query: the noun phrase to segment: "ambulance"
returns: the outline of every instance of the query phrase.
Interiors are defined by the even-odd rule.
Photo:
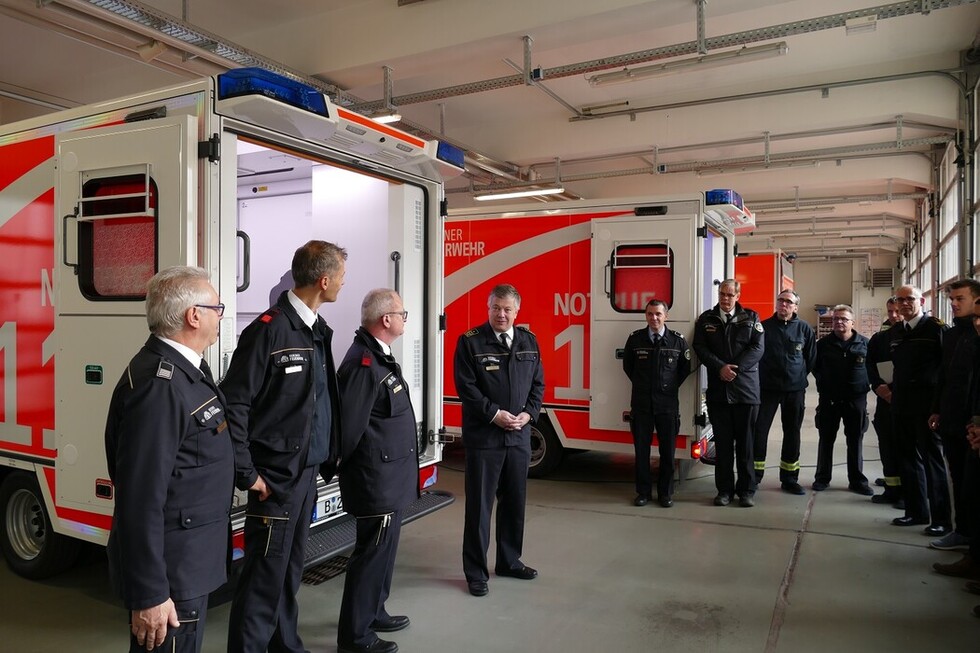
[[[346,282],[338,301],[320,310],[334,330],[333,356],[341,361],[360,322],[360,304],[368,289],[395,287],[410,314],[405,335],[392,346],[408,380],[418,422],[422,498],[408,511],[411,520],[450,503],[453,496],[432,489],[440,460],[442,344],[441,320],[443,179],[462,173],[463,151],[443,143],[425,140],[339,107],[313,87],[258,69],[240,69],[165,89],[57,113],[0,128],[0,549],[14,572],[33,579],[55,575],[73,563],[82,542],[105,544],[111,526],[114,489],[106,471],[104,431],[109,398],[127,363],[148,337],[145,315],[145,283],[157,271],[170,265],[195,265],[207,269],[225,307],[218,341],[205,355],[219,379],[227,369],[241,330],[291,285],[290,264],[293,252],[310,239],[329,240],[348,250]],[[354,544],[354,524],[343,512],[337,483],[320,481],[307,564],[326,559]],[[234,559],[243,554],[244,496],[237,495],[232,516]]]
[[[539,477],[554,471],[567,451],[592,450],[633,455],[629,424],[631,386],[622,368],[623,347],[631,331],[645,327],[645,304],[652,298],[664,299],[669,307],[668,328],[680,332],[690,344],[697,315],[716,304],[716,285],[734,274],[734,234],[751,230],[755,220],[735,191],[721,190],[679,196],[576,201],[504,207],[451,210],[445,224],[445,295],[447,326],[445,369],[445,418],[448,434],[458,433],[461,422],[460,402],[453,383],[452,364],[456,336],[487,319],[487,299],[494,285],[507,282],[516,286],[522,298],[517,321],[537,335],[545,374],[545,393],[541,418],[532,426],[530,476]],[[680,387],[681,430],[675,441],[678,476],[683,480],[705,451],[712,434],[705,405],[706,373],[697,369],[692,349],[693,374]]]

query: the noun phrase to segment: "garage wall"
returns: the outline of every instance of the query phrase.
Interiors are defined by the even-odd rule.
[[[794,272],[796,291],[802,296],[798,315],[816,329],[817,323],[817,313],[813,306],[818,305],[852,304],[853,299],[852,272],[852,262],[798,262],[794,264]]]

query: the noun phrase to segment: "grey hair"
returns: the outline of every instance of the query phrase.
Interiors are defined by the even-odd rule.
[[[361,325],[366,328],[378,321],[384,314],[393,312],[397,304],[398,296],[395,290],[387,288],[377,288],[368,292],[362,301],[361,310]]]
[[[499,284],[494,287],[488,297],[488,308],[492,306],[494,298],[503,299],[513,298],[516,306],[519,308],[521,303],[521,295],[513,285],[507,284]]]
[[[840,311],[846,311],[850,313],[853,319],[855,314],[853,309],[851,306],[844,304],[838,304],[832,307],[831,312],[832,313]]]
[[[799,305],[801,300],[800,295],[792,289],[782,289],[777,295],[777,296],[784,294],[790,294],[793,298],[796,305]]]
[[[162,337],[171,337],[183,329],[185,322],[185,312],[196,304],[207,303],[210,299],[210,291],[200,282],[207,282],[211,279],[209,273],[201,267],[175,266],[161,270],[147,282],[146,316],[149,329],[152,334]]]
[[[719,285],[719,289],[723,286],[729,286],[733,287],[736,294],[740,294],[741,285],[740,282],[733,278],[723,280]]]
[[[909,289],[913,295],[917,299],[922,299],[922,291],[917,287],[913,285],[907,284],[901,286],[896,289],[896,297],[899,290],[905,289]]]

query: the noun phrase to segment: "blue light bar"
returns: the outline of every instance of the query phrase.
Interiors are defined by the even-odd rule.
[[[461,169],[465,169],[465,153],[462,149],[445,142],[439,141],[437,146],[436,155],[437,159],[455,166]]]
[[[251,67],[231,70],[218,76],[218,100],[248,95],[262,95],[321,116],[329,117],[326,101],[322,93],[313,87],[263,69]]]
[[[714,189],[706,192],[706,205],[715,205],[726,204],[733,205],[741,209],[744,207],[741,195],[733,190],[725,189]]]

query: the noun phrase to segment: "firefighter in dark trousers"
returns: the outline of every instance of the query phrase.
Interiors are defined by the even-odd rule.
[[[536,420],[540,412],[544,393],[544,377],[540,353],[535,336],[528,329],[514,325],[520,306],[520,295],[512,285],[498,285],[491,291],[488,301],[489,321],[459,336],[454,357],[454,381],[462,406],[462,438],[465,451],[465,511],[463,541],[463,567],[469,591],[474,597],[488,594],[488,572],[487,557],[493,501],[497,500],[495,575],[532,580],[538,572],[521,561],[523,542],[527,475],[530,459],[530,423]]]
[[[644,309],[648,327],[633,332],[628,338],[624,349],[623,368],[632,383],[630,421],[635,453],[635,477],[636,495],[633,505],[644,506],[652,499],[652,480],[650,460],[652,434],[656,431],[659,443],[658,503],[667,509],[672,506],[675,442],[680,422],[678,389],[690,372],[690,350],[681,333],[664,328],[669,309],[664,301],[655,299],[649,301]]]
[[[400,631],[410,625],[408,616],[390,616],[384,607],[390,591],[403,510],[419,497],[419,474],[415,415],[407,384],[390,347],[404,332],[408,314],[399,295],[392,289],[375,289],[366,295],[361,308],[361,325],[338,371],[342,414],[340,484],[344,510],[356,517],[356,544],[348,563],[338,628],[338,646],[341,653],[381,652],[390,653],[399,650],[396,643],[379,639],[375,633]]]
[[[964,501],[962,485],[965,461],[970,448],[966,438],[965,425],[970,422],[972,411],[969,402],[969,390],[973,372],[973,355],[976,348],[977,335],[973,328],[973,305],[980,293],[980,282],[973,279],[962,279],[950,283],[947,288],[953,315],[953,325],[944,337],[942,359],[932,411],[929,420],[929,428],[940,435],[952,487],[955,518],[954,528],[940,538],[930,542],[930,547],[941,550],[965,549],[969,546],[973,528]]]
[[[871,498],[872,503],[891,504],[904,510],[904,501],[902,500],[900,459],[893,422],[891,401],[892,397],[892,368],[889,330],[896,324],[900,326],[903,322],[896,299],[892,296],[887,303],[887,319],[882,325],[879,331],[870,338],[866,363],[871,387],[876,396],[876,405],[872,423],[876,431],[879,447],[879,453],[882,465],[884,488],[882,493]]]
[[[761,402],[757,419],[754,426],[754,476],[756,485],[761,483],[765,472],[768,438],[776,410],[780,409],[783,434],[779,467],[779,478],[783,491],[800,496],[806,493],[799,483],[801,434],[805,405],[805,390],[808,385],[807,377],[812,369],[815,358],[815,335],[812,328],[797,317],[800,296],[792,290],[782,290],[776,298],[776,313],[762,322],[765,335],[765,349],[760,365]]]
[[[292,262],[293,289],[282,293],[276,304],[253,321],[242,333],[221,389],[225,392],[236,455],[237,488],[249,490],[246,511],[244,564],[230,611],[228,652],[302,653],[305,649],[298,632],[298,604],[296,598],[300,585],[311,516],[315,505],[318,473],[329,483],[336,469],[340,422],[339,399],[331,347],[332,331],[316,312],[323,303],[335,301],[344,281],[346,251],[330,243],[313,240],[296,250]]]
[[[940,319],[922,314],[922,293],[914,286],[902,286],[895,294],[904,320],[903,327],[890,329],[892,359],[894,366],[893,393],[893,414],[902,467],[902,485],[906,510],[904,515],[893,520],[893,525],[904,526],[927,524],[923,534],[939,537],[946,534],[951,528],[951,508],[940,438],[929,427],[928,423],[942,359],[943,342],[949,328]]]
[[[106,461],[114,489],[115,504],[107,551],[111,578],[130,614],[130,651],[200,652],[205,628],[208,594],[226,582],[230,548],[229,516],[234,487],[234,455],[222,396],[202,358],[204,350],[216,341],[223,308],[203,268],[174,267],[158,272],[148,283],[146,299],[147,322],[152,335],[127,366],[113,392],[105,430]]]
[[[713,503],[718,506],[728,505],[736,493],[739,498],[739,506],[750,507],[754,506],[753,431],[760,400],[759,363],[764,351],[764,330],[757,313],[740,305],[737,301],[740,296],[740,283],[733,279],[722,281],[718,291],[718,305],[700,315],[696,321],[693,347],[698,358],[708,371],[707,406],[716,452],[715,480],[717,493]],[[733,463],[737,473],[733,473]]]
[[[812,488],[816,491],[827,490],[832,479],[834,446],[839,428],[842,422],[845,436],[848,490],[864,496],[874,495],[863,472],[863,436],[868,426],[867,399],[869,384],[866,363],[869,339],[853,329],[854,315],[850,305],[835,305],[832,310],[832,332],[818,341],[816,359],[813,371],[819,395],[816,416],[818,435],[818,456],[814,482]]]

